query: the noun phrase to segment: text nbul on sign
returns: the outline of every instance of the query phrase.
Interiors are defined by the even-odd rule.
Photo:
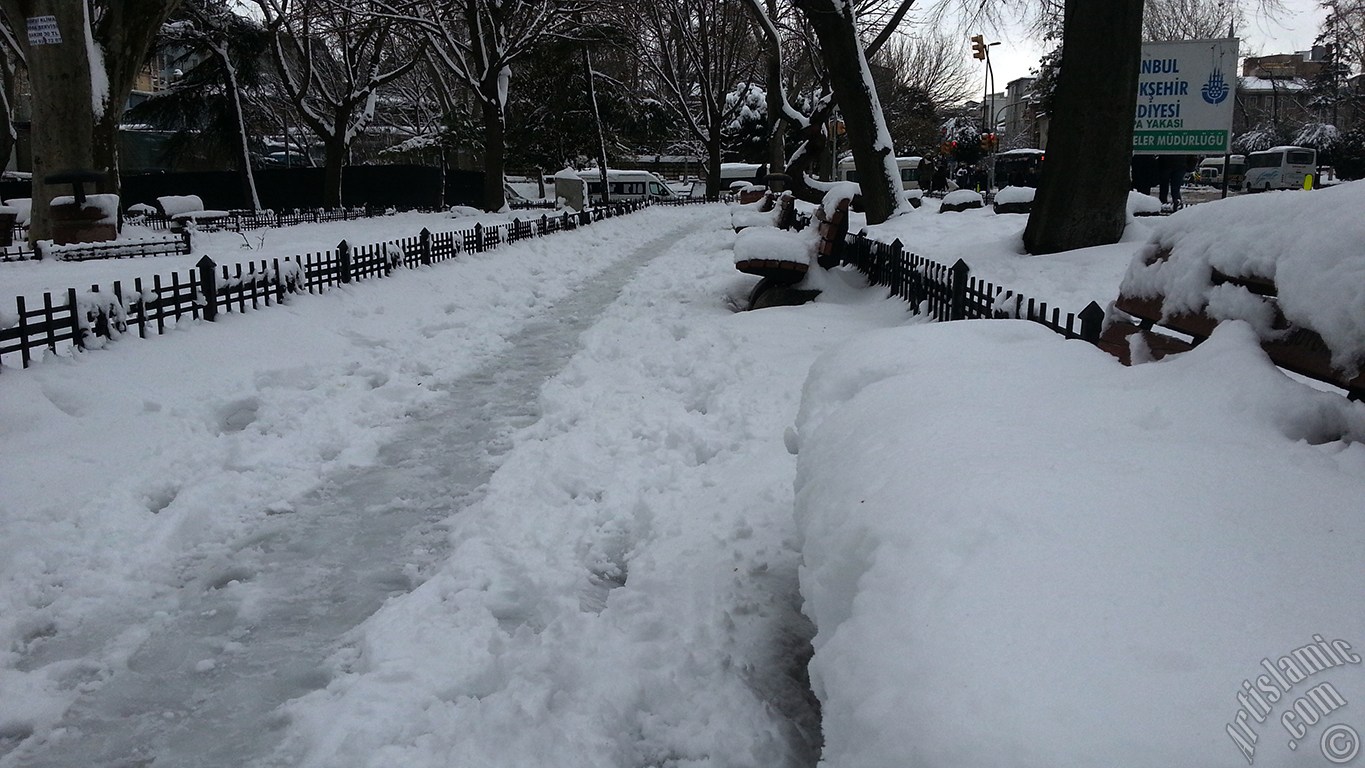
[[[1230,151],[1238,56],[1238,39],[1230,39],[1148,43],[1143,45],[1134,122],[1133,150],[1135,154],[1221,154]]]

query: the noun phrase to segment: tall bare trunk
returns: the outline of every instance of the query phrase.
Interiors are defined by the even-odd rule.
[[[493,99],[486,96],[480,99],[484,129],[484,189],[485,211],[501,211],[506,205],[504,189],[504,159],[505,143],[504,114],[496,96],[496,84],[493,84],[494,94]]]
[[[214,45],[213,49],[226,73],[226,86],[229,105],[237,131],[234,140],[238,156],[239,170],[239,180],[241,184],[245,201],[257,212],[262,209],[254,177],[250,148],[246,134],[244,111],[241,99],[241,92],[237,79],[236,70],[230,58],[227,45],[220,47]]]
[[[342,207],[342,189],[344,169],[348,147],[342,135],[332,135],[324,142],[325,158],[323,207],[330,209]]]
[[[706,195],[708,199],[717,198],[724,191],[721,187],[721,176],[722,152],[721,137],[719,129],[713,127],[708,136],[706,144],[707,154],[707,172]]]
[[[606,149],[606,141],[597,100],[590,52],[586,45],[582,49],[582,57],[587,96],[593,116],[598,138],[598,161],[601,172],[602,194],[602,203],[610,203],[610,186],[607,180],[608,159]]]

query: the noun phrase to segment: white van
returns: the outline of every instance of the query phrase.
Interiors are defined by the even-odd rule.
[[[1294,146],[1278,146],[1268,150],[1250,153],[1247,158],[1245,185],[1246,191],[1267,191],[1273,189],[1293,189],[1302,187],[1305,177],[1312,176],[1316,170],[1316,150],[1309,148]]]
[[[920,189],[918,178],[918,168],[923,161],[922,157],[916,156],[896,157],[896,159],[903,190]],[[857,174],[853,157],[846,157],[838,163],[836,174],[838,180],[856,182],[858,181]]]
[[[1223,182],[1225,157],[1221,156],[1203,158],[1198,167],[1196,173],[1196,181],[1202,184],[1214,186],[1221,186]],[[1246,169],[1246,159],[1244,155],[1231,155],[1228,159],[1228,175],[1227,179],[1228,187],[1234,189],[1241,188],[1244,184]]]
[[[663,200],[675,200],[678,196],[664,180],[649,171],[608,169],[606,173],[611,202],[648,199]],[[564,199],[570,207],[581,209],[581,200],[588,205],[602,203],[603,197],[601,170],[586,170],[568,174],[561,172],[555,176],[556,197]]]

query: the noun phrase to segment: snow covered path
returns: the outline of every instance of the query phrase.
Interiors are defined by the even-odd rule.
[[[124,669],[77,702],[58,726],[74,735],[32,752],[20,748],[5,764],[28,766],[111,765],[232,766],[268,752],[279,719],[272,711],[283,702],[326,684],[329,676],[321,665],[341,637],[393,595],[409,590],[444,550],[442,521],[476,499],[495,467],[509,431],[535,421],[538,389],[568,361],[578,338],[644,260],[677,232],[638,247],[610,271],[544,312],[539,319],[508,339],[509,348],[482,368],[452,383],[440,402],[431,404],[396,440],[380,449],[374,466],[339,471],[318,490],[266,519],[260,527],[228,546],[232,557],[211,559],[197,567],[174,615],[159,614],[133,632],[147,635]],[[45,646],[21,666],[35,668],[54,662],[71,649],[62,643]],[[130,627],[96,627],[93,633],[107,639],[128,632]],[[242,584],[254,583],[248,596]]]
[[[905,320],[905,306],[832,282],[824,304],[735,315],[728,305],[754,282],[732,270],[732,234],[722,208],[651,211],[301,300],[283,307],[55,362],[6,378],[0,432],[13,448],[0,464],[0,580],[0,768],[55,766],[481,766],[810,765],[819,750],[819,719],[803,676],[810,626],[800,614],[791,491],[795,464],[783,445],[806,369],[816,354],[850,334]],[[105,435],[121,435],[121,451],[108,451]],[[853,313],[842,302],[871,303]]]

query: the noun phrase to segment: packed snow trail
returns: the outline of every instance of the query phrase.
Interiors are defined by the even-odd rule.
[[[756,281],[733,270],[735,235],[718,205],[653,210],[364,284],[146,342],[119,341],[115,349],[13,376],[0,410],[0,428],[23,456],[61,448],[62,464],[0,464],[1,576],[0,607],[0,768],[77,765],[212,768],[645,768],[800,768],[815,764],[820,749],[820,718],[804,671],[813,628],[801,613],[793,490],[795,460],[784,444],[810,363],[826,348],[870,329],[907,322],[905,304],[865,289],[857,273],[820,274],[821,300],[803,307],[736,313],[731,309]],[[106,435],[122,435],[121,452],[107,450]]]
[[[232,545],[233,558],[201,563],[175,614],[154,616],[145,626],[108,626],[83,641],[91,644],[127,637],[140,644],[126,666],[79,700],[61,721],[59,735],[31,749],[25,744],[0,760],[5,768],[86,766],[233,767],[270,753],[280,721],[276,706],[328,683],[329,674],[321,664],[347,632],[393,595],[410,590],[445,551],[443,521],[477,498],[507,446],[507,434],[536,420],[538,390],[571,358],[580,336],[647,258],[679,234],[672,231],[646,243],[511,338],[509,348],[484,367],[451,384],[442,402],[415,418],[399,439],[381,448],[375,466],[342,472],[304,499],[281,508],[261,528]],[[47,644],[23,666],[38,668],[72,653],[70,642]]]

